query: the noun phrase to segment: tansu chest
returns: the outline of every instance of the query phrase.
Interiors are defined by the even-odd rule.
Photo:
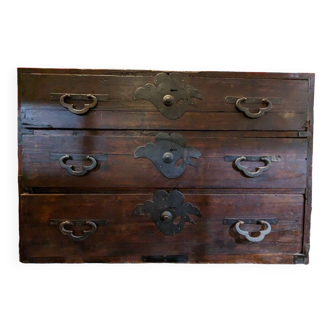
[[[311,204],[311,187],[314,74],[202,72],[173,72],[93,70],[18,69],[19,108],[20,261],[25,262],[169,262],[194,263],[308,263]]]

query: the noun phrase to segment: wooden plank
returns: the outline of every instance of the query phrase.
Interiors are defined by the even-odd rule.
[[[242,248],[235,242],[236,232],[234,227],[224,225],[220,222],[209,222],[208,226],[197,219],[197,226],[190,225],[186,226],[181,235],[177,236],[175,241],[172,236],[165,237],[150,220],[144,220],[140,223],[137,217],[135,224],[115,224],[99,227],[100,231],[104,237],[109,236],[112,240],[112,245],[120,245],[124,243],[133,244],[144,244],[148,243],[157,244],[161,242],[170,243],[177,242],[190,243],[197,245],[203,244],[212,245],[218,241],[222,241],[228,249],[235,253]],[[280,220],[277,225],[272,225],[273,231],[261,244],[251,244],[249,249],[257,250],[257,247],[265,247],[269,248],[277,243],[279,245],[284,245],[296,239],[301,250],[302,221],[297,224],[289,224],[289,221]],[[33,234],[33,237],[27,237],[26,241],[40,241],[42,238],[47,239],[57,238],[61,236],[54,237],[54,229],[45,223],[41,225],[38,222],[33,224],[21,225],[21,231],[27,234]],[[256,233],[261,229],[259,225],[245,225],[241,228]],[[228,231],[230,236],[226,239],[223,239],[224,228]],[[102,236],[97,236],[102,242]]]
[[[310,89],[309,100],[309,105],[308,126],[308,130],[311,135],[307,140],[307,178],[306,199],[304,207],[305,211],[304,222],[303,246],[302,253],[306,255],[305,262],[307,265],[309,262],[310,238],[311,217],[312,205],[312,169],[313,147],[313,134],[314,112],[314,93],[315,79],[314,75],[310,77],[309,84]]]
[[[138,147],[154,141],[159,132],[123,131],[45,131],[39,136],[36,131],[33,135],[26,134],[23,138],[24,152],[63,152],[67,150],[72,153],[88,153],[116,155],[127,155],[134,156],[134,152]],[[299,160],[306,159],[307,155],[307,142],[306,138],[274,138],[270,137],[259,139],[259,137],[242,137],[236,133],[231,136],[220,133],[191,132],[193,131],[179,132],[175,132],[184,136],[187,146],[192,146],[199,150],[203,157],[216,158],[223,158],[227,153],[233,155],[253,155],[257,154],[272,155],[277,155],[284,154],[285,158],[292,160]]]
[[[187,263],[236,263],[275,264],[293,264],[293,254],[251,254],[231,255],[221,254],[219,255],[205,255],[201,256],[197,255],[190,255]],[[48,257],[30,257],[20,256],[21,262],[28,263],[138,263],[142,262],[141,257],[138,255],[128,256],[102,256],[84,257],[80,256],[72,257],[58,257],[54,256]]]
[[[39,257],[55,257],[69,259],[76,261],[91,259],[95,257],[113,257],[122,256],[124,260],[129,257],[145,255],[158,255],[187,254],[194,260],[200,257],[204,263],[206,255],[275,254],[293,254],[301,251],[302,241],[303,213],[303,195],[204,195],[186,194],[185,201],[201,208],[202,218],[193,217],[198,225],[187,224],[181,233],[174,236],[164,236],[147,216],[132,216],[132,210],[138,204],[152,198],[153,192],[149,194],[87,195],[22,195],[21,200],[21,220],[20,229],[21,233],[20,248],[21,256],[23,261]],[[237,238],[233,227],[223,225],[222,220],[226,217],[236,218],[255,217],[259,218],[270,217],[275,217],[279,220],[277,225],[272,225],[272,233],[266,236],[265,241],[258,243],[249,243]],[[109,225],[99,227],[96,233],[86,240],[81,242],[73,242],[61,233],[57,227],[49,225],[49,219],[56,219],[77,220],[81,218],[104,219],[109,219]]]
[[[249,119],[239,113],[203,112],[205,113],[191,112],[186,112],[180,119],[172,121],[166,118],[156,110],[149,112],[118,112],[98,111],[92,110],[85,116],[78,116],[66,111],[51,112],[46,110],[33,111],[35,110],[27,110],[24,114],[22,122],[23,126],[29,128],[43,128],[86,129],[113,129],[146,130],[189,130],[225,130],[264,130],[287,131],[298,131],[305,130],[305,126],[307,122],[307,113],[266,113],[262,118],[256,119]]]
[[[108,101],[98,103],[96,110],[123,111],[152,111],[157,110],[153,104],[145,100],[134,100],[134,91],[148,83],[153,83],[154,77],[124,76],[64,75],[39,75],[24,74],[22,82],[22,110],[38,110],[44,108],[55,111],[64,109],[59,102],[50,99],[51,93],[87,93],[106,94],[110,97]],[[225,101],[227,96],[250,97],[258,96],[282,99],[281,105],[275,104],[270,112],[278,112],[286,110],[290,112],[308,112],[308,94],[307,83],[302,80],[285,80],[251,79],[249,85],[246,79],[220,79],[214,78],[208,79],[197,77],[186,78],[186,84],[191,85],[198,89],[204,98],[204,102],[197,100],[198,108],[188,107],[187,111],[206,112],[211,111],[230,112],[237,112],[235,104],[230,104]],[[87,101],[81,101],[82,105]]]
[[[123,130],[127,129],[132,130],[189,130],[220,130],[254,130],[301,131],[307,120],[307,113],[274,113],[266,114],[257,121],[247,118],[239,113],[227,113],[205,112],[203,118],[201,113],[186,112],[181,119],[183,120],[170,121],[157,111],[149,112],[117,112],[99,111],[91,110],[87,116],[82,116],[78,118],[77,115],[65,111],[51,112],[44,110],[37,111],[27,110],[24,115],[23,126],[29,128],[43,128],[56,129],[60,128],[69,129],[118,129]]]
[[[253,76],[248,85],[248,78],[240,78],[236,75],[226,78],[197,74],[197,76],[190,74],[184,76],[187,84],[199,89],[205,100],[197,102],[197,108],[189,106],[184,116],[176,121],[172,121],[162,116],[153,104],[145,100],[133,100],[133,96],[136,89],[148,83],[153,83],[153,76],[125,74],[117,75],[74,74],[70,72],[49,73],[41,72],[33,73],[23,70],[19,72],[21,76],[20,97],[20,109],[23,113],[23,126],[33,128],[128,129],[185,129],[189,127],[196,130],[302,130],[308,114],[308,82],[304,79],[278,79],[265,77],[261,78]],[[98,103],[96,107],[83,116],[78,116],[63,108],[58,101],[50,100],[50,94],[59,92],[76,93],[106,94],[110,97],[108,101]],[[235,104],[227,104],[224,99],[229,95],[242,97],[259,96],[270,98],[282,98],[282,103],[274,106],[272,110],[261,118],[257,119],[250,119],[236,109]],[[83,107],[84,101],[75,103],[77,108]],[[256,110],[261,105],[255,105]]]
[[[245,72],[209,71],[176,71],[187,77],[220,78],[233,78],[254,79],[252,78],[261,79],[274,79],[305,80],[312,78],[316,74],[310,73],[283,73],[261,72]],[[165,70],[134,70],[112,69],[72,69],[38,68],[18,68],[18,74],[59,74],[96,75],[138,76],[154,76],[161,72],[169,73],[173,71]]]
[[[196,194],[207,194],[205,193],[214,194],[298,194],[305,195],[305,188],[299,189],[291,189],[269,188],[259,188],[261,189],[253,188],[237,188],[229,189],[225,188],[215,189],[202,189],[192,188],[190,189],[182,188],[180,192],[184,193],[188,192]],[[64,193],[73,194],[88,193],[92,194],[97,193],[112,194],[116,194],[123,193],[123,189],[119,188],[111,188],[99,187],[95,188],[87,187],[72,188],[66,187],[62,188],[54,187],[33,187],[28,190],[29,193],[42,194],[48,193],[53,194],[66,194]],[[151,188],[126,188],[125,191],[126,193],[135,194],[144,194],[151,191]]]
[[[296,138],[301,137],[299,132],[289,131],[237,131],[235,134],[234,131],[228,131],[211,131],[199,132],[198,135],[211,138],[218,137],[228,137],[253,138]],[[104,136],[110,139],[113,137],[122,137],[126,136],[133,137],[144,135],[149,136],[153,139],[160,131],[158,130],[149,131],[145,130],[144,131],[134,130],[99,130],[97,129],[92,131],[95,136]],[[51,133],[54,137],[55,135],[66,136],[88,136],[92,134],[91,130],[81,130],[59,129],[61,130],[53,129],[50,133],[49,129],[26,129],[24,135],[29,133],[36,135],[47,135]],[[182,134],[187,137],[197,137],[197,132],[193,131],[179,131],[181,130],[175,132]],[[300,134],[303,135],[310,135],[311,132],[305,131]],[[174,131],[168,130],[161,130],[164,132],[170,134]]]
[[[49,135],[23,135],[23,170],[22,185],[26,187],[55,187],[62,188],[66,187],[137,188],[236,188],[306,188],[306,138],[259,138],[221,137],[208,137],[203,133],[191,133],[185,134],[188,146],[193,146],[203,154],[199,160],[193,159],[197,167],[188,166],[183,174],[175,179],[168,179],[163,176],[151,161],[145,158],[134,159],[133,154],[137,147],[145,145],[150,142],[154,142],[154,137],[144,133],[133,136],[126,134],[110,137],[106,135],[97,135],[93,132],[82,135],[52,135],[51,131]],[[98,161],[98,167],[83,177],[76,177],[71,175],[65,170],[61,168],[58,162],[49,156],[54,153],[73,154],[104,154],[108,156],[107,161]],[[234,168],[233,163],[224,161],[224,155],[256,155],[260,156],[273,155],[280,155],[281,161],[272,163],[270,170],[255,178],[248,178]],[[246,165],[254,168],[264,165],[262,162],[251,162]],[[90,163],[83,161],[68,162],[78,167]]]

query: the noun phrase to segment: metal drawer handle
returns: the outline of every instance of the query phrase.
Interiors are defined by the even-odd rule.
[[[69,230],[64,227],[68,225],[73,227],[74,223],[70,221],[64,221],[60,223],[59,228],[62,234],[66,235],[68,238],[74,241],[82,241],[86,239],[91,235],[95,233],[97,229],[97,226],[95,222],[89,221],[85,222],[86,225],[90,225],[92,227],[88,230],[84,230],[83,233],[83,235],[78,235],[78,236],[73,234],[73,230]]]
[[[266,163],[265,166],[259,167],[258,166],[257,171],[253,172],[249,171],[247,167],[240,165],[241,161],[246,161],[247,159],[246,157],[242,156],[240,157],[238,157],[235,161],[235,166],[236,166],[238,170],[242,171],[246,176],[251,177],[256,177],[260,176],[263,172],[265,172],[269,170],[271,166],[271,159],[267,157],[261,157],[260,160]]]
[[[244,112],[245,115],[250,118],[258,118],[264,115],[264,114],[272,109],[272,103],[270,100],[266,99],[262,99],[262,102],[264,102],[268,104],[266,108],[259,108],[259,111],[256,113],[251,113],[249,108],[247,107],[242,106],[241,103],[246,101],[248,99],[245,97],[241,97],[243,98],[239,98],[236,102],[236,106],[239,111]]]
[[[235,225],[236,231],[241,235],[245,236],[248,241],[253,242],[261,242],[265,237],[265,236],[271,232],[271,225],[267,222],[263,220],[258,221],[260,224],[265,225],[266,225],[267,228],[259,232],[260,234],[259,236],[255,237],[250,236],[248,231],[241,230],[240,227],[241,224],[245,224],[245,222],[240,220]]]
[[[87,113],[89,110],[97,105],[97,99],[94,95],[90,94],[87,94],[87,98],[92,99],[92,103],[90,104],[84,104],[84,108],[82,110],[78,110],[74,108],[74,104],[69,104],[65,102],[65,98],[70,98],[71,96],[71,94],[65,94],[60,97],[60,104],[71,112],[75,114],[80,115]]]
[[[83,166],[82,170],[80,171],[76,171],[73,169],[73,165],[69,165],[65,164],[65,162],[66,160],[71,158],[71,156],[69,155],[64,155],[66,156],[62,156],[59,160],[59,163],[62,168],[67,170],[69,174],[73,175],[74,176],[82,176],[86,174],[90,171],[94,169],[97,165],[97,163],[96,159],[90,156],[88,156],[85,158],[92,161],[92,164],[88,166]]]

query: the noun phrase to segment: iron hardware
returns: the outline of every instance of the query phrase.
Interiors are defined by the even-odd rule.
[[[176,190],[168,192],[160,190],[155,192],[153,197],[153,201],[147,201],[143,204],[140,204],[135,207],[132,214],[136,216],[149,216],[162,233],[167,236],[178,234],[183,230],[186,222],[196,224],[189,215],[190,214],[200,217],[201,213],[199,209],[190,203],[184,203],[184,197],[182,193]],[[177,222],[178,217],[181,219]]]
[[[229,162],[233,162],[240,157],[242,156],[238,155],[227,155],[224,157],[224,161]],[[263,157],[261,156],[245,156],[246,160],[247,161],[254,162],[258,162]],[[281,159],[280,155],[271,155],[266,157],[272,161],[270,162],[280,162],[281,160]]]
[[[271,232],[271,224],[277,224],[278,222],[277,218],[258,218],[260,219],[254,218],[226,218],[222,220],[224,225],[231,225],[231,228],[236,230],[235,237],[236,239],[238,234],[244,236],[247,241],[251,242],[255,242],[253,243],[261,242],[265,237],[267,235]],[[259,224],[261,225],[261,229],[258,236],[251,236],[249,231],[244,230],[239,227],[245,224],[255,225]],[[240,242],[237,241],[241,239],[237,239],[236,242],[240,244],[243,240]]]
[[[270,224],[277,224],[278,222],[277,218],[258,218],[260,219],[254,218],[241,218],[242,221],[246,224],[256,224],[261,220],[263,220],[269,223]],[[224,218],[223,220],[223,224],[226,225],[234,225],[241,219],[237,218]]]
[[[50,93],[50,100],[60,100],[61,96],[68,94],[72,97],[69,97],[73,100],[90,101],[91,101],[91,98],[88,97],[89,94],[85,94],[69,93]],[[93,94],[93,96],[95,96],[98,102],[102,102],[109,101],[109,95],[107,94]]]
[[[134,94],[134,100],[141,99],[147,100],[153,103],[157,108],[166,118],[174,120],[180,118],[185,112],[188,105],[197,107],[192,100],[192,98],[203,99],[199,91],[191,86],[186,85],[184,78],[178,73],[170,73],[169,75],[165,73],[158,73],[154,79],[154,85],[149,83],[144,86],[137,89]]]
[[[305,192],[305,199],[307,203],[307,204],[311,206],[312,202],[312,190],[311,188],[307,188]]]
[[[165,95],[163,98],[163,102],[166,106],[170,106],[174,104],[174,97],[171,95]]]
[[[142,260],[143,262],[156,263],[163,263],[161,262],[170,263],[184,263],[188,262],[188,256],[186,255],[150,255],[146,256],[142,256]]]
[[[296,264],[308,264],[309,262],[309,256],[310,246],[309,244],[305,244],[304,246],[304,250],[303,254],[297,254],[293,256],[293,263]]]
[[[82,169],[83,170],[77,171],[73,169],[73,165],[68,165],[64,162],[68,159],[72,159],[73,158],[69,155],[65,155],[61,157],[60,156],[59,162],[60,166],[68,171],[68,173],[74,176],[82,176],[86,174],[97,166],[97,162],[95,158],[91,156],[87,155],[85,159],[90,160],[92,163],[88,166],[83,166]]]
[[[308,131],[300,131],[299,133],[298,131],[298,136],[301,137],[312,137],[312,134]]]
[[[250,177],[256,177],[260,176],[263,172],[265,172],[269,170],[271,166],[271,160],[266,157],[261,157],[260,160],[266,162],[266,165],[263,167],[259,167],[258,166],[257,171],[253,172],[249,171],[248,168],[241,165],[241,161],[245,161],[247,160],[246,157],[243,156],[238,158],[235,161],[235,166],[247,176]]]
[[[60,98],[60,103],[63,107],[68,109],[71,112],[77,115],[82,115],[86,113],[97,105],[97,99],[94,95],[90,94],[87,94],[86,97],[90,100],[92,100],[92,103],[88,104],[84,104],[84,108],[80,110],[78,110],[74,108],[74,104],[69,104],[65,102],[66,97],[67,98],[71,98],[72,96],[71,94],[67,93],[65,94],[63,94]]]
[[[244,107],[241,102],[247,102],[250,104],[257,103],[259,99],[257,98],[251,98],[241,97],[243,98],[238,98],[235,103],[237,109],[245,114],[247,117],[252,118],[258,118],[262,116],[267,112],[271,110],[273,106],[272,102],[270,99],[264,98],[260,99],[260,103],[261,102],[267,103],[267,107],[258,109],[258,112],[254,113],[250,112],[250,110],[248,107]],[[226,101],[227,103],[227,98],[232,98],[230,97],[226,97]]]
[[[108,159],[108,155],[106,154],[88,154],[91,158],[92,157],[98,161],[107,161]],[[82,161],[86,160],[87,154],[73,154],[72,153],[70,154],[71,160],[78,161]],[[50,153],[50,160],[60,160],[58,159],[65,155],[67,154],[65,153]]]
[[[272,164],[272,162],[278,162],[282,159],[281,158],[280,156],[225,156],[224,159],[227,162],[234,162],[235,167],[240,171],[246,176],[251,178],[260,176],[264,172],[268,171],[270,168]],[[245,161],[256,162],[261,161],[265,163],[265,166],[257,167],[257,170],[253,172],[249,171],[248,167],[241,165],[241,161]]]
[[[58,226],[61,233],[65,235],[71,240],[76,242],[86,240],[90,235],[94,234],[97,230],[98,226],[103,226],[108,224],[108,220],[82,220],[78,221],[60,220],[50,220],[50,224],[53,226]],[[71,228],[83,227],[87,225],[91,228],[87,230],[83,230],[83,234],[79,235],[75,235],[73,229],[68,229],[68,225]]]
[[[139,147],[135,150],[134,155],[135,159],[140,158],[146,158],[150,160],[165,177],[171,179],[176,178],[183,174],[187,165],[195,166],[190,158],[200,158],[201,154],[198,150],[190,146],[186,146],[185,138],[180,134],[174,133],[170,135],[166,133],[159,133],[155,138],[155,143],[148,143],[144,146]],[[179,160],[183,160],[180,166],[176,166],[176,164]]]
[[[240,229],[240,225],[244,224],[244,221],[240,220],[235,225],[236,231],[241,235],[245,236],[248,241],[253,242],[261,242],[265,237],[265,236],[271,232],[271,225],[267,222],[263,220],[260,220],[259,223],[266,226],[267,228],[259,232],[260,234],[259,236],[255,237],[250,236],[248,231],[245,231]]]
[[[270,100],[273,105],[281,105],[282,103],[282,98],[274,97],[267,97],[269,98],[263,97],[247,97],[246,100],[246,104],[260,104],[264,98]],[[236,96],[228,96],[225,98],[225,102],[228,104],[234,104],[242,97]]]

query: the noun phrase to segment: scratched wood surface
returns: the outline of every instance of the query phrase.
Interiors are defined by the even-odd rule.
[[[117,135],[104,132],[95,133],[90,130],[79,135],[69,132],[63,135],[59,133],[45,133],[23,136],[23,168],[22,185],[28,187],[83,187],[136,188],[299,188],[306,188],[306,172],[307,144],[306,139],[296,138],[253,138],[231,137],[206,137],[203,132],[182,132],[187,142],[187,146],[192,146],[202,153],[199,159],[190,158],[197,167],[187,166],[183,174],[174,179],[165,178],[151,161],[145,158],[134,159],[134,151],[140,146],[144,146],[150,142],[154,142],[154,137],[159,133],[138,133],[124,132]],[[51,160],[51,153],[92,155],[101,153],[107,155],[107,160],[98,162],[97,168],[82,177],[73,176],[60,166],[58,160]],[[225,155],[243,156],[263,156],[280,155],[280,162],[273,162],[271,168],[258,177],[250,178],[245,176],[231,163],[224,160]],[[260,166],[264,166],[264,162],[241,162],[253,172]],[[84,165],[88,165],[91,161],[67,161],[79,169]]]
[[[188,255],[188,263],[293,263],[299,254],[307,264],[310,238],[312,151],[314,84],[314,74],[297,73],[180,72],[186,83],[199,90],[204,100],[193,99],[197,107],[188,106],[183,116],[176,120],[166,119],[149,100],[134,100],[134,93],[137,88],[153,82],[154,76],[162,71],[51,69],[18,68],[19,181],[20,203],[20,261],[25,262],[47,263],[52,262],[142,262],[142,255]],[[179,189],[185,196],[186,201],[200,207],[202,218],[193,217],[198,225],[187,224],[182,232],[174,236],[164,236],[147,216],[132,216],[132,210],[136,205],[152,198],[154,192],[161,189],[166,190]],[[133,153],[137,147],[152,142],[159,132],[180,133],[185,137],[187,144],[199,150],[203,156],[193,160],[197,168],[188,165],[183,175],[175,179],[166,179],[148,159],[134,159]],[[278,225],[272,225],[272,231],[261,243],[250,243],[237,235],[233,227],[222,225],[222,219],[227,218],[278,218]],[[109,219],[109,225],[99,227],[96,233],[83,242],[73,242],[61,233],[58,228],[49,224],[49,219],[64,219],[75,220],[88,218]],[[50,153],[79,154],[105,154],[108,160],[99,161],[97,168],[83,177],[73,177],[60,167],[58,161],[50,158]],[[224,161],[224,155],[280,155],[280,162],[274,162],[269,170],[256,178],[247,178],[230,163]],[[96,107],[83,116],[73,114],[61,106],[58,100],[50,100],[50,93],[108,94],[108,101],[99,101]],[[259,119],[250,119],[236,109],[235,104],[225,103],[226,96],[273,98],[280,98],[282,103],[273,105],[273,109]],[[243,226],[257,236],[257,225]],[[264,164],[252,162],[242,164],[255,168]],[[253,112],[265,104],[250,104]],[[85,162],[71,161],[78,170]],[[74,101],[76,108],[81,108],[85,102]]]
[[[194,99],[197,107],[188,106],[186,112],[182,118],[172,121],[163,117],[153,104],[145,100],[134,100],[134,91],[148,83],[153,83],[153,76],[67,74],[28,73],[21,70],[22,82],[20,93],[22,120],[24,126],[34,128],[124,129],[170,129],[185,130],[189,128],[197,130],[301,130],[305,128],[309,110],[308,97],[308,80],[296,79],[281,80],[270,78],[252,78],[249,85],[247,78],[238,78],[194,77],[183,74],[186,83],[199,90],[204,100]],[[50,93],[108,94],[109,101],[100,101],[97,106],[86,114],[78,117],[60,105],[59,100],[50,100]],[[275,104],[270,112],[266,113],[262,118],[250,119],[236,109],[235,104],[229,104],[224,101],[227,96],[273,98],[282,98],[281,105]],[[77,109],[81,108],[84,102],[75,101]],[[259,104],[251,106],[254,112],[260,107],[264,107]]]
[[[152,199],[153,192],[143,194],[92,195],[82,194],[48,194],[44,195],[32,194],[24,194],[21,198],[21,242],[20,246],[21,260],[36,261],[46,259],[52,261],[61,258],[79,262],[91,260],[95,257],[103,257],[107,260],[119,259],[136,262],[141,261],[141,255],[189,254],[189,261],[196,262],[200,257],[214,255],[216,262],[223,262],[223,255],[290,254],[301,250],[303,219],[303,195],[212,195],[207,192],[200,195],[185,193],[185,201],[191,203],[200,209],[202,217],[193,217],[197,225],[187,223],[181,233],[173,236],[165,236],[157,228],[148,216],[133,216],[132,212],[136,205]],[[272,226],[272,232],[268,234],[263,242],[257,243],[251,243],[237,237],[234,227],[222,224],[223,218],[278,218],[278,224]],[[50,225],[49,220],[54,219],[72,220],[89,219],[107,219],[110,224],[98,227],[98,231],[83,242],[73,242],[60,232],[58,227]],[[257,232],[260,228],[256,225],[247,225],[242,228],[252,232]]]

